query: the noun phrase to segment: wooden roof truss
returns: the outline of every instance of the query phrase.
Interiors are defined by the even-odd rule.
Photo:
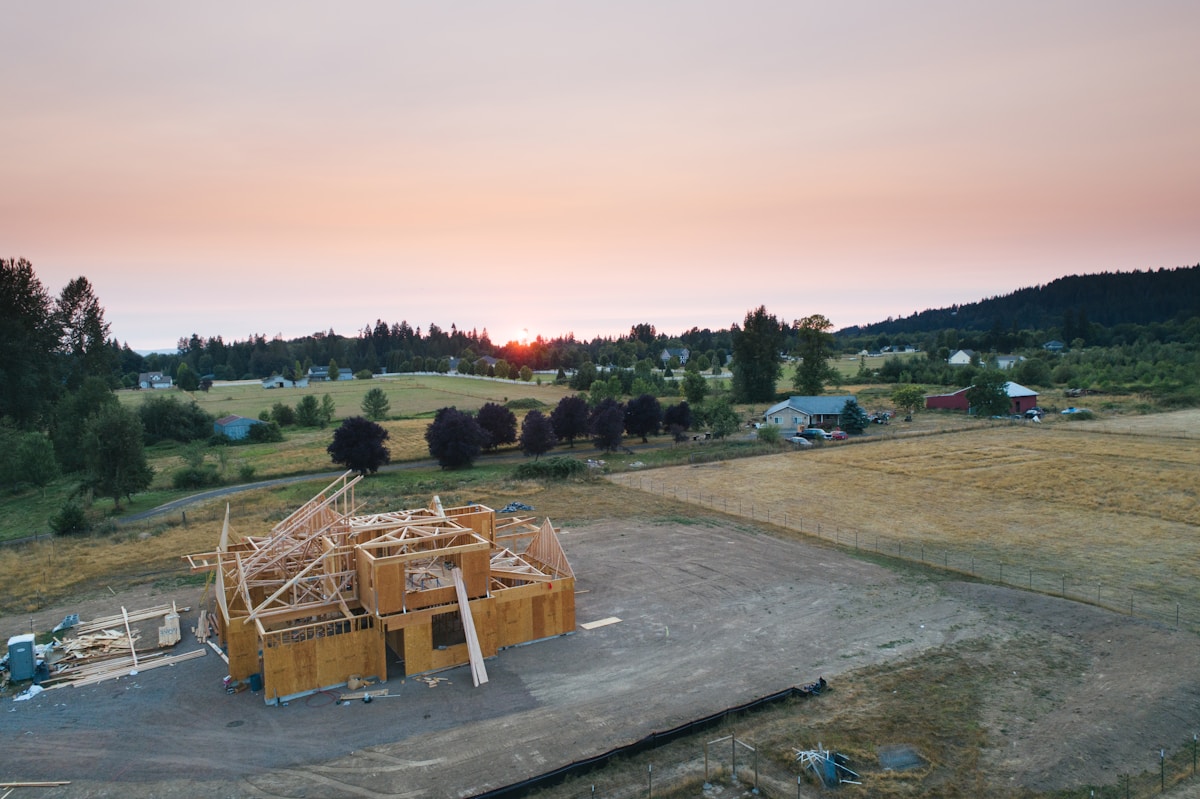
[[[358,558],[362,554],[374,561],[402,561],[406,590],[418,591],[451,586],[456,555],[486,547],[490,558],[489,591],[574,576],[549,519],[537,524],[531,516],[495,519],[494,542],[461,522],[480,520],[471,514],[494,513],[481,504],[447,509],[436,496],[428,507],[355,516],[354,487],[361,478],[348,471],[273,527],[268,536],[251,536],[231,545],[228,508],[217,551],[185,556],[193,571],[216,571],[218,602],[226,620],[237,616],[254,622],[261,635],[336,618],[352,619],[364,612],[357,594]]]

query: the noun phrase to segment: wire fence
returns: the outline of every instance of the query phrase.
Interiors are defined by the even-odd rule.
[[[691,488],[674,485],[650,475],[623,473],[609,477],[618,484],[708,508],[729,515],[749,519],[814,537],[846,549],[924,565],[998,584],[1091,604],[1181,630],[1200,633],[1200,599],[1194,596],[1181,597],[1058,568],[1048,569],[1042,566],[996,558],[992,552],[984,554],[911,538],[902,538],[837,524],[825,519],[798,513],[793,507],[701,492]]]

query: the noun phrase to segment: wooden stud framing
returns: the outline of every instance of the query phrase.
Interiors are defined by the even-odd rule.
[[[354,485],[360,480],[348,471],[262,536],[231,540],[228,506],[217,550],[185,557],[193,571],[216,572],[217,626],[234,681],[261,674],[268,703],[342,685],[351,674],[385,681],[388,641],[403,649],[406,671],[411,675],[470,663],[476,685],[488,681],[483,660],[507,646],[574,631],[574,575],[548,519],[539,524],[529,517],[496,518],[494,510],[477,504],[447,509],[436,495],[428,507],[355,516]],[[467,642],[434,648],[434,621],[446,613],[458,613]]]

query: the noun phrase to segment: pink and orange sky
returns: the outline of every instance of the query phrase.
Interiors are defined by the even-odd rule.
[[[92,280],[116,337],[138,349],[171,348],[180,336],[300,335],[330,328],[347,335],[376,320],[486,329],[497,342],[532,334],[619,335],[642,321],[674,334],[691,327],[727,328],[760,303],[785,320],[823,312],[838,328],[991,296],[1072,274],[1184,266],[1200,262],[1200,7],[1194,0],[1126,2],[708,2],[350,2],[116,2],[4,3],[0,61],[0,256],[28,258],[52,294],[80,273]]]

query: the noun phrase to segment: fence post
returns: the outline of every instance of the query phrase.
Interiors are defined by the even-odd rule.
[[[648,797],[652,797],[652,764],[648,764]]]
[[[1065,598],[1066,596],[1066,575],[1064,574],[1062,578],[1062,597]]]

